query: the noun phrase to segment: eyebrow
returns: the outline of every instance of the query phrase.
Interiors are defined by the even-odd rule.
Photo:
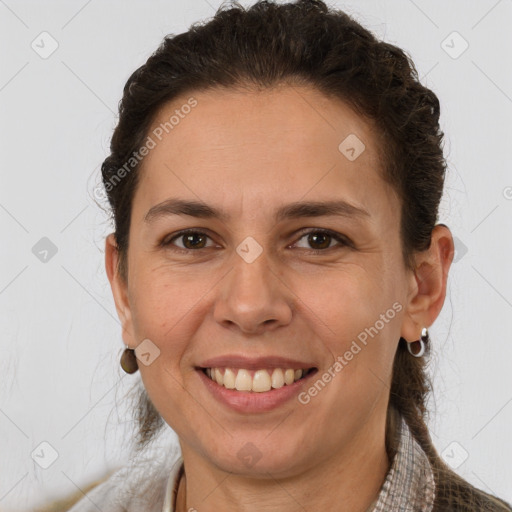
[[[354,217],[359,218],[370,217],[370,213],[365,209],[343,200],[334,200],[330,201],[320,201],[296,202],[285,205],[277,209],[274,216],[276,222],[292,219],[307,217],[334,216]],[[216,218],[224,222],[228,221],[230,217],[226,212],[202,202],[193,200],[186,200],[171,198],[160,203],[152,207],[146,214],[144,218],[144,222],[149,223],[159,218],[174,215],[185,215],[200,218]]]

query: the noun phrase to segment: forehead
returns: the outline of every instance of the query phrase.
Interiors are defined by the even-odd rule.
[[[213,89],[182,95],[160,108],[148,133],[155,145],[141,163],[141,177],[136,195],[146,209],[171,196],[198,200],[236,212],[243,199],[244,207],[254,210],[264,205],[296,202],[306,195],[310,201],[337,195],[374,211],[392,201],[393,192],[382,178],[382,168],[377,135],[372,124],[354,112],[349,105],[338,99],[329,98],[313,88],[283,85],[275,88],[257,91],[226,89]]]

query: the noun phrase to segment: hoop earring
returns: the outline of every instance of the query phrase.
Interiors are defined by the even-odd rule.
[[[126,373],[131,374],[137,372],[138,368],[137,357],[136,359],[135,350],[127,347],[123,352],[120,360],[120,364],[122,368]]]
[[[421,334],[420,339],[415,342],[408,342],[407,344],[407,348],[410,354],[415,357],[422,357],[424,354],[426,349],[425,340],[428,339],[428,330],[424,327]],[[418,352],[414,353],[411,349],[411,347],[412,343],[418,343],[420,344],[420,348]]]

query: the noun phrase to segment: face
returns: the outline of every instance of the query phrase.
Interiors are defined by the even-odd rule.
[[[403,263],[399,230],[401,205],[395,192],[383,179],[375,130],[340,100],[328,99],[312,88],[283,86],[261,92],[213,90],[181,97],[160,110],[150,134],[155,144],[144,159],[133,203],[129,239],[127,284],[116,277],[115,299],[123,325],[123,341],[133,349],[144,341],[146,365],[138,362],[144,385],[158,411],[179,436],[183,452],[223,470],[245,474],[292,475],[372,442],[371,431],[384,426],[394,354],[400,336],[413,331],[405,312],[415,280]],[[271,391],[239,391],[225,388],[207,377],[202,369],[215,365],[223,376],[227,366],[235,376],[244,368],[254,380],[238,379],[239,386],[276,384]],[[315,369],[293,384],[282,384],[278,369]],[[157,130],[178,110],[183,113],[167,134]],[[192,95],[198,103],[191,109],[182,107]],[[201,202],[202,211],[177,202]]]

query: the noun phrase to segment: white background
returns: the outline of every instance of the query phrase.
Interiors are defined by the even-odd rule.
[[[0,273],[0,511],[29,510],[37,504],[75,491],[127,459],[132,425],[126,393],[139,376],[126,376],[117,364],[123,341],[103,263],[104,236],[110,231],[109,217],[93,201],[92,190],[99,181],[99,165],[108,153],[109,140],[116,121],[116,112],[126,78],[154,51],[165,34],[185,31],[191,23],[212,16],[221,2],[215,0],[131,1],[40,1],[0,0],[0,134],[1,148],[0,227],[2,235]],[[452,267],[444,311],[431,330],[435,350],[432,362],[435,388],[430,425],[436,448],[461,462],[456,471],[478,487],[512,501],[511,441],[512,423],[512,272],[510,266],[512,247],[512,178],[510,148],[512,101],[511,45],[512,1],[370,0],[357,2],[330,2],[350,13],[379,36],[411,53],[421,78],[440,97],[449,171],[439,220],[448,224],[457,240],[457,261]],[[47,469],[42,469],[30,456],[43,440],[51,444],[59,458]],[[45,30],[59,43],[56,51],[44,60],[30,45]],[[44,264],[32,253],[32,246],[47,236],[59,251]],[[470,46],[457,59],[449,55],[441,44],[452,46],[452,54],[462,48],[463,41],[451,32],[457,31]],[[37,449],[51,457],[50,447]]]

